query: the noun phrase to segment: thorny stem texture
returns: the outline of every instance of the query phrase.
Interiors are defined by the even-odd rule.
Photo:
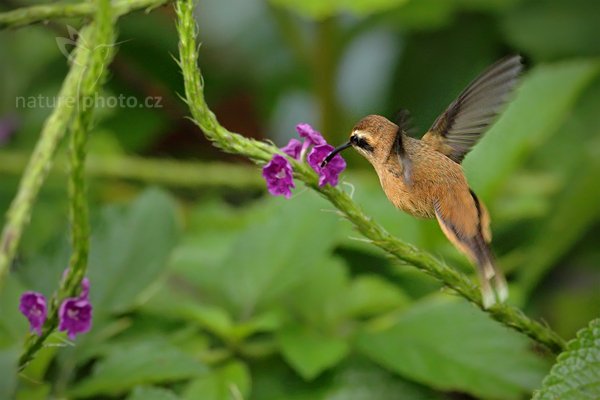
[[[66,3],[59,3],[49,4],[37,5],[0,13],[0,29],[15,28],[52,19],[75,17],[90,17],[94,16],[96,8],[94,2]],[[112,3],[113,14],[118,17],[133,11],[143,9],[150,10],[166,3],[170,0],[114,0]]]
[[[19,368],[23,369],[58,325],[58,306],[64,299],[78,294],[81,281],[86,272],[89,243],[89,225],[85,192],[85,173],[84,166],[86,150],[87,133],[90,127],[94,104],[89,102],[99,90],[107,67],[112,58],[115,35],[113,19],[109,0],[99,0],[94,3],[97,9],[94,22],[83,30],[77,46],[73,64],[65,82],[74,84],[66,94],[76,99],[66,120],[61,120],[63,129],[68,128],[70,132],[70,169],[69,190],[72,250],[69,271],[61,286],[58,295],[53,298],[50,306],[49,317],[44,326],[41,336],[31,335],[27,341],[19,362]],[[44,162],[44,177],[45,177],[57,144],[63,136],[55,133],[52,152],[47,153]],[[39,184],[29,200],[31,203],[44,178],[39,178]],[[55,110],[60,112],[61,105]],[[24,177],[28,177],[26,171]],[[37,160],[32,158],[33,163]]]
[[[403,262],[409,263],[438,280],[469,301],[477,305],[497,321],[526,335],[558,354],[564,348],[566,343],[558,334],[545,325],[530,319],[519,309],[506,304],[498,304],[489,309],[484,309],[480,293],[477,287],[467,276],[448,266],[431,255],[390,235],[383,227],[364,214],[360,208],[347,194],[336,188],[329,186],[318,188],[318,177],[308,165],[291,160],[296,178],[300,179],[308,186],[319,192],[326,198],[372,243]],[[268,162],[273,155],[281,152],[276,147],[230,132],[221,126],[205,101],[203,90],[203,78],[197,65],[198,49],[196,42],[196,27],[193,15],[193,0],[180,0],[176,2],[177,25],[179,36],[179,64],[183,73],[186,97],[193,119],[202,130],[207,138],[224,151],[243,155],[258,163]]]

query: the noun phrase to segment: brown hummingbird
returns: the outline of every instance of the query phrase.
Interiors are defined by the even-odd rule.
[[[521,56],[515,55],[500,60],[491,66],[470,83],[437,119],[420,140],[407,135],[407,119],[405,114],[395,123],[379,115],[369,115],[360,120],[352,129],[349,142],[340,146],[325,158],[321,166],[326,165],[335,155],[346,148],[353,147],[373,165],[386,196],[398,208],[414,216],[425,218],[436,218],[446,237],[476,265],[481,285],[483,304],[486,308],[496,303],[496,295],[502,303],[508,296],[508,289],[503,273],[496,265],[490,248],[491,236],[489,215],[486,208],[469,186],[460,164],[464,157],[483,135],[508,100],[517,83],[522,67]]]

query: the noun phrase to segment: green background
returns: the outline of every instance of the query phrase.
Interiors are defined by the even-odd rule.
[[[160,100],[159,107],[100,107],[90,137],[89,194],[93,228],[89,274],[94,315],[93,329],[70,346],[58,334],[23,373],[3,373],[0,379],[0,398],[255,399],[527,399],[549,371],[553,359],[523,336],[505,328],[409,266],[400,266],[366,243],[325,201],[299,184],[291,200],[267,196],[258,168],[212,147],[187,117],[180,70],[171,56],[178,53],[173,8],[167,5],[147,14],[139,12],[119,20],[119,48],[103,96]],[[312,123],[333,144],[343,143],[356,120],[372,112],[392,118],[401,107],[410,110],[420,135],[480,70],[507,54],[519,53],[526,59],[526,72],[513,102],[463,163],[470,184],[491,211],[494,250],[510,281],[510,301],[569,339],[600,312],[600,247],[598,243],[600,202],[600,3],[589,0],[335,0],[201,0],[196,9],[207,100],[223,125],[235,132],[285,145],[299,122]],[[0,211],[4,214],[15,192],[20,174],[51,108],[40,105],[20,107],[17,98],[55,97],[69,64],[56,43],[69,36],[68,25],[78,30],[86,20],[71,19],[0,32],[0,121],[17,121],[11,139],[0,145]],[[56,289],[69,255],[64,149],[36,205],[8,282],[0,295],[0,370],[12,372],[27,332],[26,319],[18,313],[18,299],[23,290],[37,290],[48,296]],[[446,240],[434,221],[417,220],[396,210],[388,203],[368,162],[347,151],[343,185],[368,214],[394,234],[472,275],[472,267]],[[11,1],[5,10],[31,3]],[[133,162],[119,169],[122,160]]]

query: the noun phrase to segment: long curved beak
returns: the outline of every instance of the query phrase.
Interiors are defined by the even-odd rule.
[[[322,162],[320,166],[323,168],[340,152],[352,146],[351,142],[348,142],[334,149]]]

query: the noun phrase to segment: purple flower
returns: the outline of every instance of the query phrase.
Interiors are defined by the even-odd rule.
[[[294,158],[295,159],[300,159],[300,157],[303,145],[302,142],[294,138],[290,139],[290,140],[287,145],[281,148],[282,151],[286,154]]]
[[[78,297],[76,298],[68,298],[64,300],[59,309],[59,331],[67,331],[69,339],[74,340],[77,334],[88,332],[91,328],[92,316],[92,306],[87,298],[88,297]]]
[[[41,329],[47,318],[47,313],[46,298],[41,294],[36,292],[28,291],[21,296],[20,301],[19,310],[23,313],[30,323],[30,330],[33,332],[37,332],[38,335],[41,335]]]
[[[319,174],[319,187],[325,186],[328,183],[335,187],[338,183],[339,174],[346,168],[346,163],[343,158],[338,153],[323,169],[320,164],[334,149],[334,147],[328,144],[323,144],[314,147],[308,156],[307,160],[309,165]]]
[[[282,156],[277,154],[273,156],[270,162],[263,167],[263,172],[262,174],[267,183],[267,187],[270,193],[275,196],[279,195],[283,195],[287,198],[290,198],[291,194],[291,189],[295,187],[293,180],[292,168],[288,160]]]
[[[300,136],[306,139],[305,146],[312,145],[316,146],[326,144],[326,141],[319,132],[314,129],[310,124],[305,123],[296,125],[297,132]]]

